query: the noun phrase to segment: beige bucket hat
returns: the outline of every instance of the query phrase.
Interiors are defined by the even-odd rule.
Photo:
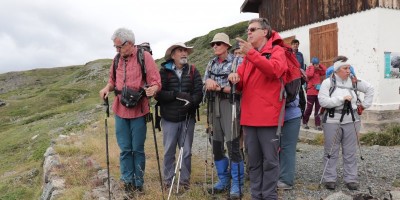
[[[177,48],[180,47],[185,48],[187,51],[189,56],[193,51],[193,47],[186,46],[184,43],[178,42],[180,43],[176,43],[169,47],[166,51],[164,58],[166,61],[172,59],[171,56],[172,51]]]
[[[222,42],[226,44],[230,47],[232,46],[229,41],[229,36],[227,34],[223,33],[219,33],[215,34],[215,35],[213,39],[210,43],[210,44],[216,42]]]

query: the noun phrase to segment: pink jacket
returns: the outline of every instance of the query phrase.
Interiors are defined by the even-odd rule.
[[[279,96],[281,88],[281,83],[279,78],[283,75],[287,68],[284,49],[277,45],[272,48],[272,44],[281,41],[280,36],[274,31],[271,37],[260,52],[254,49],[250,50],[245,57],[242,63],[238,68],[238,73],[241,78],[237,86],[238,90],[242,91],[241,108],[241,125],[262,127],[269,126],[277,126],[281,107],[286,100],[279,101]],[[268,60],[264,55],[267,54],[272,54]]]
[[[315,85],[321,84],[324,79],[325,79],[326,73],[326,68],[324,65],[320,64],[319,63],[320,69],[315,69],[315,67],[313,65],[309,66],[306,70],[306,75],[308,79],[307,84],[307,95],[318,95],[319,91],[319,90],[316,89],[317,86]]]

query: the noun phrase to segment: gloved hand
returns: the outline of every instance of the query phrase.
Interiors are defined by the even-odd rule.
[[[182,101],[186,101],[184,105],[188,107],[191,106],[192,102],[193,104],[193,99],[189,93],[183,92],[178,92],[176,95],[176,97],[177,99]]]

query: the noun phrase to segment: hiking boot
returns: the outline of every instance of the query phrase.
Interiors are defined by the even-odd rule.
[[[125,195],[126,198],[124,199],[130,199],[134,197],[135,185],[134,187],[132,183],[124,183],[124,187]]]
[[[231,165],[231,172],[232,182],[230,192],[230,199],[240,199],[243,195],[244,176],[244,162],[242,161],[238,163],[232,162]]]
[[[144,195],[145,194],[144,191],[143,186],[134,186],[133,188],[135,193],[140,195]]]
[[[331,190],[335,190],[336,184],[335,182],[325,182],[324,185],[325,183],[325,188]]]
[[[188,183],[181,183],[179,184],[181,188],[182,187],[185,191],[190,189],[190,184]]]
[[[347,188],[350,190],[358,190],[358,183],[354,182],[349,182],[351,183],[346,183]]]
[[[277,186],[278,189],[285,190],[289,190],[293,189],[293,186],[288,185],[280,181],[278,181]]]
[[[171,184],[167,183],[164,183],[163,186],[163,190],[168,192],[170,190]]]
[[[321,126],[316,126],[316,130],[321,131],[323,130]]]
[[[229,162],[228,158],[226,157],[224,157],[224,158],[218,161],[215,161],[215,166],[217,170],[218,180],[218,182],[213,186],[214,194],[221,193],[229,189],[230,187],[230,178],[231,178],[228,170]],[[212,193],[212,189],[207,190],[210,194]]]
[[[309,126],[307,124],[303,124],[303,128],[305,129],[309,129]]]

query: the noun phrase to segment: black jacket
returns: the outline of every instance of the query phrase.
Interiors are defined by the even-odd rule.
[[[203,86],[202,79],[198,70],[192,65],[184,65],[182,73],[181,79],[177,76],[175,72],[172,68],[173,61],[171,60],[161,64],[160,74],[162,87],[161,91],[157,94],[155,98],[160,106],[161,117],[168,121],[177,122],[184,121],[186,118],[186,114],[189,113],[192,118],[195,117],[196,108],[198,108],[203,96],[202,89]],[[190,106],[183,106],[184,102],[176,99],[176,95],[181,92],[189,93],[193,101],[192,101]]]

